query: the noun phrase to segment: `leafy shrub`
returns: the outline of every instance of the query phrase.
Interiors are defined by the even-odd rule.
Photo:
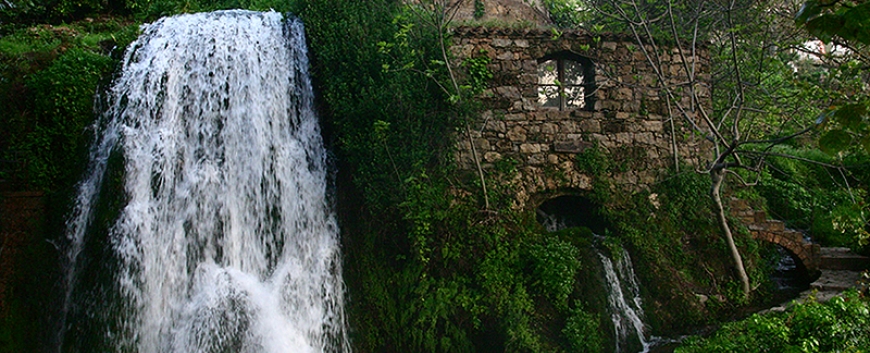
[[[578,169],[596,177],[602,177],[610,171],[611,163],[609,159],[604,155],[604,151],[596,143],[588,148],[577,154],[575,158]]]
[[[840,297],[836,297],[825,303],[820,303],[812,300],[802,304],[797,304],[788,312],[763,315],[754,315],[747,319],[727,324],[709,338],[693,338],[685,342],[675,352],[680,353],[703,352],[838,352],[849,351],[856,352],[870,346],[870,302],[865,298],[861,297],[853,290]]]
[[[571,244],[555,237],[547,237],[542,244],[537,244],[531,247],[530,252],[533,265],[533,277],[536,285],[552,302],[558,308],[566,309],[568,305],[568,298],[573,290],[576,272],[580,269],[579,250]]]
[[[29,184],[39,189],[50,190],[61,185],[71,185],[81,171],[82,160],[76,156],[82,157],[88,139],[84,129],[94,120],[94,97],[99,82],[111,69],[113,62],[112,58],[74,47],[64,53],[47,68],[30,75],[25,82],[29,109],[29,118],[19,121],[15,128],[19,133],[11,137],[11,150],[26,162],[24,173]]]
[[[570,28],[581,26],[586,16],[585,7],[581,1],[575,0],[544,0],[543,3],[549,14],[550,19],[557,27]]]
[[[575,307],[570,310],[570,314],[562,331],[568,343],[568,351],[579,353],[595,353],[602,352],[604,347],[604,340],[601,334],[602,332],[599,319],[596,315],[583,310],[581,303],[575,301]]]

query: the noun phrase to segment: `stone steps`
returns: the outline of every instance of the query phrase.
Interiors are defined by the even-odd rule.
[[[861,278],[861,273],[856,271],[842,270],[822,270],[820,277],[810,284],[811,288],[821,292],[830,291],[841,292],[857,286]]]
[[[861,271],[870,268],[870,257],[863,256],[853,253],[849,248],[821,248],[820,257],[820,268],[827,270],[838,270]]]

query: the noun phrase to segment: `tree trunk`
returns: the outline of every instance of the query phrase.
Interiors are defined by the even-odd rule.
[[[723,203],[721,197],[721,187],[724,180],[725,168],[715,168],[710,173],[712,182],[711,195],[715,205],[719,224],[726,239],[727,245],[731,253],[738,276],[741,282],[745,300],[749,298],[750,290],[750,282],[744,266],[742,258],[738,249],[735,244],[733,237],[726,215]]]

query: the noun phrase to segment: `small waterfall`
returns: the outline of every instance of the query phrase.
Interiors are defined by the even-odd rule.
[[[211,352],[350,352],[346,329],[337,224],[327,196],[326,156],[314,110],[302,22],[274,12],[222,11],[164,18],[143,28],[143,33],[127,50],[122,72],[109,92],[108,109],[95,128],[99,133],[92,149],[89,173],[81,184],[75,212],[68,222],[68,261],[63,325],[59,337],[60,351]],[[113,154],[121,156],[120,211],[103,234],[92,234],[102,223],[96,209],[104,195]],[[92,278],[105,278],[107,284],[91,285]],[[82,338],[87,332],[98,338]]]
[[[615,338],[615,353],[623,353],[638,349],[640,353],[648,353],[652,345],[647,339],[643,322],[644,315],[638,282],[629,253],[623,248],[619,247],[619,253],[609,256],[599,248],[605,237],[595,235],[597,245],[593,248],[604,269],[605,283],[608,293],[607,298],[608,308],[614,328]],[[539,220],[547,231],[554,232],[573,226],[579,226],[579,221],[570,219],[538,210]]]
[[[620,249],[622,253],[614,255],[617,259],[614,267],[614,261],[598,250],[597,254],[604,268],[608,293],[608,304],[616,335],[616,343],[615,352],[622,353],[630,346],[629,342],[638,342],[642,353],[649,352],[650,344],[646,340],[644,325],[642,320],[644,316],[638,283],[629,254],[625,249]]]

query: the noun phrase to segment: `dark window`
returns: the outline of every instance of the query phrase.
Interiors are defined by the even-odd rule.
[[[561,110],[578,109],[592,109],[594,105],[594,63],[589,59],[569,52],[545,56],[538,61],[538,94],[540,106],[545,107],[557,108]]]

